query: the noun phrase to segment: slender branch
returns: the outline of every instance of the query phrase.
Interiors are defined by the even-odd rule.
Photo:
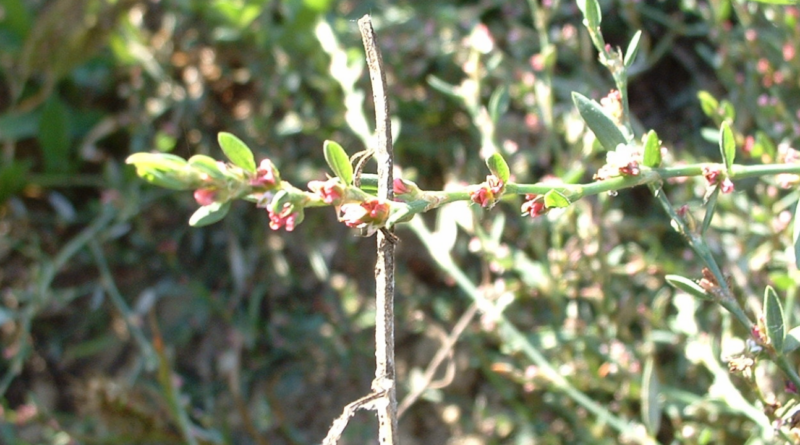
[[[384,445],[398,444],[397,425],[397,405],[395,389],[394,324],[393,302],[394,296],[394,242],[391,233],[380,231],[377,235],[377,261],[375,269],[376,287],[376,377],[373,383],[373,391],[386,391],[387,403],[376,406],[379,423],[379,444]],[[369,15],[365,15],[358,22],[366,54],[367,64],[369,70],[376,116],[376,146],[374,152],[378,167],[378,198],[389,201],[393,200],[393,155],[391,127],[386,89],[386,81],[381,55]]]

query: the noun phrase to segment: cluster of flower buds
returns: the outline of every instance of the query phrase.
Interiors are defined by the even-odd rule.
[[[594,180],[605,180],[613,177],[622,176],[638,176],[641,172],[640,166],[643,156],[639,147],[631,144],[619,144],[614,151],[607,152],[606,157],[606,164],[601,167],[594,176]]]
[[[719,164],[709,164],[703,166],[702,169],[703,175],[709,186],[718,186],[721,192],[726,194],[734,191],[734,184],[727,176],[723,169],[723,166]]]

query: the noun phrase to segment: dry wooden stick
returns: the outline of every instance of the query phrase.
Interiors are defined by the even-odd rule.
[[[391,232],[380,231],[377,235],[377,261],[375,270],[376,282],[376,376],[371,388],[376,392],[385,391],[388,403],[376,406],[379,425],[379,444],[384,445],[398,445],[397,422],[397,405],[395,389],[394,318],[393,306],[394,294],[394,241]],[[386,88],[386,79],[381,55],[369,14],[358,20],[366,55],[367,65],[369,70],[376,116],[376,145],[374,149],[374,155],[378,165],[378,197],[387,200],[393,200],[393,154],[391,126]]]
[[[397,430],[397,409],[395,371],[394,336],[394,246],[397,239],[389,229],[383,229],[377,233],[377,261],[375,269],[376,283],[376,369],[375,378],[372,383],[372,393],[349,404],[345,407],[341,416],[335,420],[322,444],[333,445],[337,443],[349,420],[360,409],[376,410],[379,423],[379,444],[384,445],[399,445]],[[376,113],[376,144],[359,155],[355,181],[357,181],[365,162],[373,153],[378,165],[378,199],[393,200],[393,156],[391,127],[386,89],[386,82],[381,56],[369,15],[365,15],[358,22],[364,44],[371,82]]]

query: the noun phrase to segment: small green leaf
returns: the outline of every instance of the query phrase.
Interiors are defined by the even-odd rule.
[[[793,224],[793,237],[792,237],[794,249],[795,257],[795,268],[800,260],[800,201],[796,205]]]
[[[638,51],[640,40],[642,33],[641,29],[635,33],[630,42],[627,48],[624,58],[624,64],[626,68],[631,66],[635,60]]]
[[[764,315],[768,339],[778,354],[783,354],[785,335],[785,321],[782,306],[775,291],[771,286],[767,286],[765,290],[764,299]]]
[[[218,135],[218,142],[224,153],[233,164],[249,172],[256,173],[256,165],[252,151],[246,144],[233,134],[221,131]]]
[[[552,189],[546,193],[544,197],[545,208],[561,208],[568,207],[570,204],[569,200],[561,193],[554,189]]]
[[[705,300],[711,299],[709,295],[696,283],[692,280],[682,276],[676,275],[666,275],[665,278],[668,284],[669,284],[675,288],[683,291],[698,298]]]
[[[697,94],[702,109],[705,115],[715,120],[718,116],[718,111],[719,103],[709,92],[705,91],[699,91]]]
[[[498,177],[503,183],[503,184],[507,184],[510,176],[510,171],[508,166],[501,154],[497,153],[493,153],[486,161],[487,166],[494,176]]]
[[[662,160],[660,142],[656,133],[654,130],[650,130],[646,136],[644,148],[643,163],[646,167],[655,168],[660,167]]]
[[[641,414],[643,422],[648,432],[652,437],[659,431],[662,412],[661,411],[661,405],[659,400],[660,392],[660,385],[655,367],[655,359],[651,356],[646,360],[642,376],[641,405]]]
[[[597,0],[578,0],[577,4],[584,17],[584,24],[588,27],[597,30],[601,24],[602,16],[600,6]]]
[[[189,221],[189,224],[194,227],[200,227],[209,225],[217,222],[224,218],[230,209],[231,204],[230,200],[223,203],[215,203],[205,206],[200,207],[191,217]]]
[[[194,179],[187,171],[188,162],[181,157],[170,154],[162,153],[148,153],[142,152],[131,155],[126,159],[126,163],[135,166],[137,175],[146,181],[152,184],[163,187],[178,190],[185,190],[193,188],[195,184]]]
[[[721,126],[720,133],[720,149],[724,163],[726,167],[726,171],[730,173],[731,166],[734,162],[736,151],[735,140],[732,131],[728,122],[724,121]]]
[[[705,234],[713,218],[718,198],[720,191],[720,187],[714,187],[714,188],[711,194],[708,198],[705,204],[706,206],[706,212],[702,224],[700,234]]]
[[[604,148],[609,151],[615,150],[617,145],[627,143],[626,139],[613,120],[605,111],[600,104],[593,100],[591,100],[577,92],[572,92],[573,101],[582,117]]]
[[[219,166],[216,160],[208,156],[202,155],[195,155],[188,159],[188,164],[193,168],[201,172],[206,174],[211,178],[215,180],[225,180],[225,175],[220,171]]]
[[[800,326],[795,326],[797,327],[791,329],[786,335],[783,348],[783,353],[786,354],[790,353],[797,349],[800,345]]]
[[[337,143],[333,141],[327,140],[324,143],[324,158],[336,176],[346,185],[350,185],[353,180],[353,168],[345,150]]]
[[[508,86],[502,85],[495,90],[490,99],[488,109],[491,120],[496,123],[499,119],[501,115],[507,111],[509,104],[509,99]]]

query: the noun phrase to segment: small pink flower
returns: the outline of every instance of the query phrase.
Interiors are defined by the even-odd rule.
[[[289,203],[285,203],[280,213],[274,213],[269,209],[269,215],[270,221],[269,225],[272,230],[278,230],[282,227],[284,227],[286,231],[293,231],[297,221],[298,213],[293,211],[294,207]]]
[[[310,181],[308,184],[308,188],[320,196],[325,203],[329,204],[338,205],[343,198],[344,190],[342,186],[337,179],[333,179],[326,181]]]
[[[470,191],[470,197],[472,201],[484,208],[490,208],[494,206],[497,200],[504,190],[504,184],[499,178],[493,175],[488,175],[485,183],[480,185],[479,188]]]
[[[533,194],[526,194],[525,198],[526,200],[521,207],[522,215],[528,215],[533,218],[540,216],[544,214],[548,211],[544,203],[544,197],[539,195]]]
[[[619,167],[619,173],[624,176],[638,176],[640,173],[639,163],[635,161],[631,161],[626,165]]]
[[[254,186],[271,187],[275,185],[278,181],[274,166],[269,159],[265,159],[260,162],[255,175],[250,181],[250,185]]]
[[[340,209],[340,221],[345,223],[348,227],[357,228],[367,228],[369,234],[373,233],[379,228],[384,226],[389,216],[390,208],[388,203],[381,199],[375,198],[368,201],[357,203],[347,203],[342,205]]]
[[[724,175],[720,165],[703,165],[702,170],[703,174],[707,182],[710,186],[719,185],[722,193],[731,193],[734,189],[734,185],[731,180]]]
[[[201,206],[205,206],[213,204],[217,195],[217,191],[212,189],[199,189],[194,192],[194,197],[197,203],[201,205]]]

